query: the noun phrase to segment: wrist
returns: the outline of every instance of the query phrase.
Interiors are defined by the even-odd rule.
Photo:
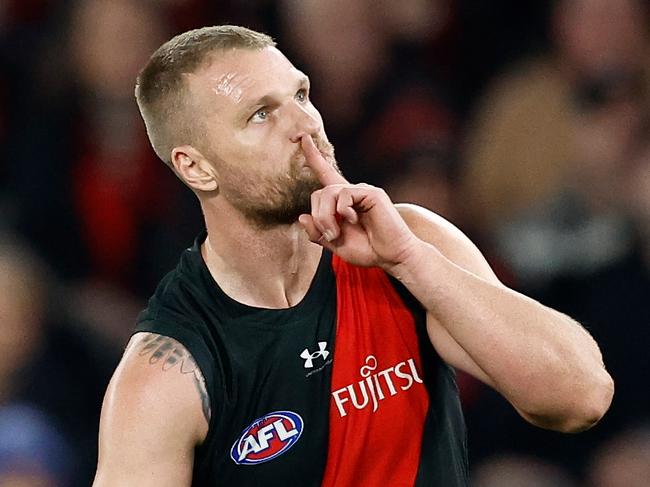
[[[384,271],[400,281],[404,283],[411,281],[430,259],[431,249],[435,250],[432,246],[416,237],[414,237],[404,249],[400,253],[398,258],[383,267]]]

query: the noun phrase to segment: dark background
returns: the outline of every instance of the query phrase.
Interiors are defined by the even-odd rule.
[[[609,415],[593,430],[576,436],[546,432],[527,425],[497,394],[463,374],[458,375],[468,426],[473,480],[478,487],[555,486],[642,487],[650,480],[650,387],[648,362],[650,313],[650,95],[647,2],[631,0],[483,1],[474,0],[0,0],[0,451],[0,486],[88,486],[95,469],[99,413],[103,392],[131,332],[136,315],[159,280],[203,227],[198,203],[151,151],[132,95],[135,75],[155,48],[176,33],[204,25],[236,23],[270,33],[292,61],[312,77],[313,103],[321,110],[340,165],[350,180],[383,185],[394,200],[420,203],[450,219],[474,239],[505,283],[579,319],[601,345],[604,359],[618,386]]]

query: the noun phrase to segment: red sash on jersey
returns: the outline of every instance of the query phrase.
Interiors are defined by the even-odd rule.
[[[422,370],[414,318],[382,270],[375,268],[360,268],[352,266],[333,255],[333,265],[337,286],[337,326],[330,400],[330,423],[328,457],[323,483],[324,487],[390,487],[413,486],[418,471],[423,427],[429,404],[429,398],[422,380]]]

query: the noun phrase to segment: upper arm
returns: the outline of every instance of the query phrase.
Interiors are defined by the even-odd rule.
[[[467,271],[495,284],[501,284],[494,272],[480,251],[464,233],[450,222],[434,212],[421,207],[410,204],[397,204],[396,208],[413,233],[419,238],[433,245],[448,259]]]
[[[397,204],[396,208],[413,233],[422,240],[434,246],[448,259],[466,271],[496,285],[502,285],[479,250],[464,233],[451,223],[435,213],[420,207],[408,204]],[[453,366],[470,374],[488,385],[493,386],[491,379],[475,362],[438,321],[431,313],[427,313],[427,329],[430,340],[443,360]]]
[[[102,408],[99,437],[99,458],[94,487],[135,486],[142,487],[191,486],[194,449],[207,436],[209,408],[202,375],[188,351],[174,339],[151,333],[137,333],[131,340],[107,390]]]

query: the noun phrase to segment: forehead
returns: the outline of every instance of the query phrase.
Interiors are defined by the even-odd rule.
[[[291,86],[299,79],[303,77],[302,73],[275,47],[269,47],[259,50],[235,49],[216,53],[212,61],[195,73],[189,76],[190,91],[200,104],[215,102],[219,106],[225,108],[235,108],[239,105],[265,95],[270,92]]]

